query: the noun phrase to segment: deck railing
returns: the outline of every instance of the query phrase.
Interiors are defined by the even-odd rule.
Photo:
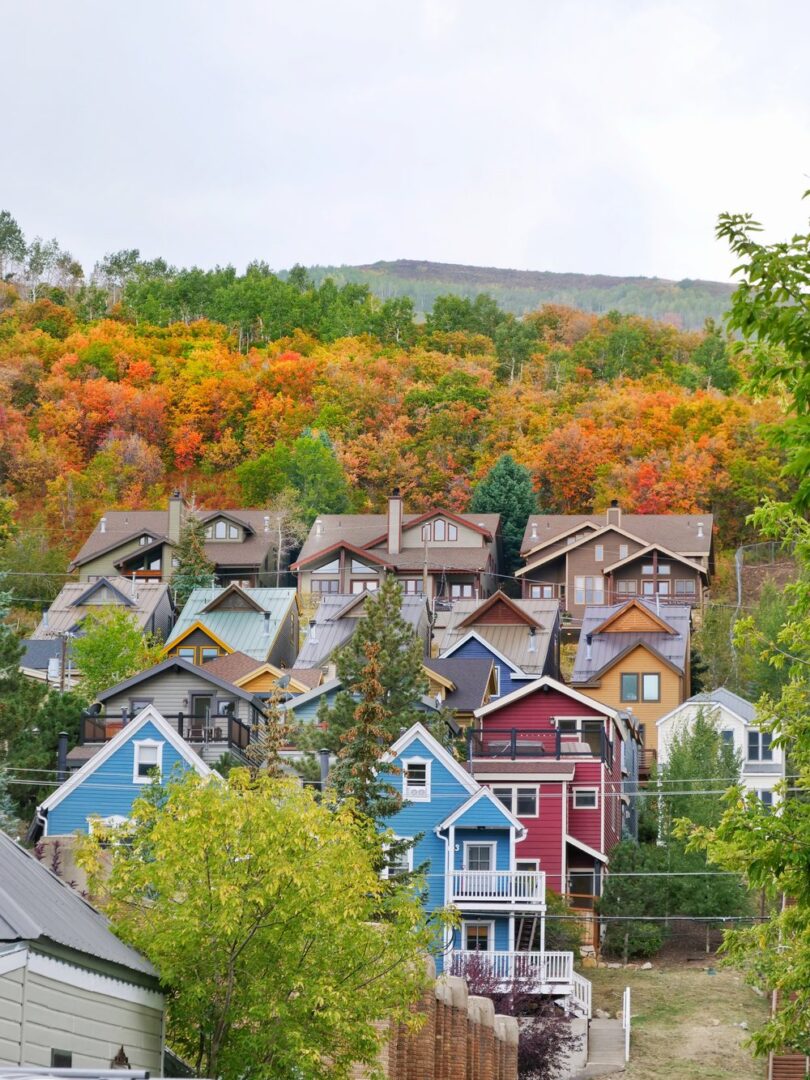
[[[569,758],[592,759],[604,762],[613,761],[613,744],[606,736],[604,729],[598,731],[578,733],[562,732],[558,729],[552,730],[511,728],[498,730],[492,729],[468,731],[468,761],[478,758],[495,759],[535,759],[539,758],[561,760]]]
[[[559,986],[564,989],[572,985],[574,976],[573,953],[569,952],[472,951],[467,950],[453,950],[450,959],[451,974],[459,975],[481,971],[496,981],[505,983],[517,980],[525,982],[528,991],[553,986]]]
[[[171,722],[181,736],[190,744],[227,743],[229,748],[244,753],[251,740],[251,727],[234,716],[223,715],[204,717],[189,716],[181,712],[176,714],[162,714],[164,719]],[[80,728],[80,744],[94,744],[108,741],[135,717],[127,713],[99,715],[86,714],[82,716]]]
[[[471,902],[513,904],[527,906],[542,906],[545,902],[545,873],[540,871],[479,871],[459,870],[447,875],[447,903],[460,903]]]

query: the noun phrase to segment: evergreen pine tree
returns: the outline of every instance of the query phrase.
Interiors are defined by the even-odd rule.
[[[20,826],[14,802],[10,793],[7,769],[0,769],[0,831],[13,837],[17,836]]]
[[[205,524],[197,516],[189,515],[182,528],[175,554],[178,564],[171,578],[170,585],[175,594],[178,609],[184,605],[195,588],[202,587],[211,587],[215,579],[215,564],[209,559],[205,549]]]
[[[285,775],[281,750],[290,743],[293,731],[280,707],[279,693],[275,690],[265,704],[265,714],[254,723],[251,735],[251,741],[246,750],[250,771],[253,776],[263,775],[278,779]]]
[[[474,513],[499,513],[501,517],[501,528],[505,573],[512,573],[518,564],[521,543],[529,516],[537,510],[537,500],[529,470],[523,466],[517,464],[509,454],[504,454],[474,489],[469,509]]]

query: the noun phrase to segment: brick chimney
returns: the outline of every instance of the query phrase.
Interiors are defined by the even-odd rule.
[[[610,526],[621,527],[622,521],[622,511],[617,499],[612,499],[609,507],[606,512],[606,523]]]
[[[168,538],[174,544],[178,543],[183,522],[184,512],[184,504],[183,499],[179,491],[176,490],[172,492],[169,502],[168,513]]]
[[[401,550],[402,518],[402,501],[399,488],[394,488],[388,502],[388,553],[394,555],[399,554]]]

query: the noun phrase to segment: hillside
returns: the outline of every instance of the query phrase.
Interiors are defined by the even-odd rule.
[[[450,293],[472,298],[481,293],[491,294],[503,309],[519,316],[546,303],[560,303],[598,314],[614,310],[659,319],[685,329],[700,329],[707,318],[719,319],[727,308],[733,287],[727,283],[697,280],[671,281],[667,279],[516,270],[412,260],[397,260],[356,266],[315,266],[308,268],[309,276],[318,283],[330,276],[339,284],[354,283],[367,285],[381,299],[408,295],[413,301],[419,314],[424,315],[431,309],[437,296]]]

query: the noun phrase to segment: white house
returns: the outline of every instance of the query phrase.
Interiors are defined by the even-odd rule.
[[[757,793],[764,803],[771,806],[775,799],[773,791],[776,784],[784,778],[784,755],[781,749],[771,746],[771,733],[760,730],[755,723],[756,709],[752,703],[725,688],[695,694],[657,721],[658,733],[659,763],[667,764],[670,747],[675,735],[692,725],[700,710],[713,719],[725,740],[732,744],[742,761],[741,781],[747,789]]]

